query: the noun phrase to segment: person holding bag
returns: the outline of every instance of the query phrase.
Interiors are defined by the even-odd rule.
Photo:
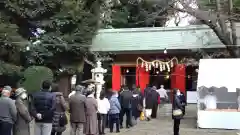
[[[67,120],[66,113],[65,113],[68,107],[67,108],[67,104],[64,98],[62,93],[60,92],[59,91],[58,85],[57,84],[53,84],[52,87],[52,91],[56,96],[56,110],[54,112],[53,121],[53,125],[51,135],[62,135],[62,133],[66,130]]]
[[[174,131],[174,135],[179,135],[179,131],[180,121],[182,119],[183,113],[182,114],[183,110],[183,105],[181,103],[181,99],[180,101],[179,95],[181,94],[179,89],[174,88],[173,91],[173,95],[172,110],[172,117],[174,121],[174,125],[173,129]]]

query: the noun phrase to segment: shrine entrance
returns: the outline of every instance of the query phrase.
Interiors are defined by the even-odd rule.
[[[158,68],[155,69],[150,71],[150,79],[149,83],[150,85],[155,86],[158,88],[160,88],[160,85],[164,85],[165,90],[166,89],[169,89],[170,91],[171,87],[171,72],[165,71],[160,72]]]
[[[136,85],[136,67],[122,67],[121,70],[121,85],[125,85],[126,86],[130,89],[132,88],[132,85]]]

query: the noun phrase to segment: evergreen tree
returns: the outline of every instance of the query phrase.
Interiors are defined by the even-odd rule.
[[[113,28],[131,28],[150,27],[160,27],[164,26],[169,17],[172,13],[173,12],[169,10],[165,10],[166,7],[169,1],[163,0],[154,1],[144,0],[120,0],[120,2],[118,3],[114,3],[111,9],[112,10],[112,14],[111,16],[112,20],[111,25]]]
[[[25,0],[2,0],[0,3],[0,60],[20,66],[39,65],[45,65],[51,68],[72,68],[72,65],[78,65],[78,62],[83,60],[82,57],[89,54],[88,49],[90,47],[92,39],[95,35],[98,29],[100,8],[102,1],[98,0]]]

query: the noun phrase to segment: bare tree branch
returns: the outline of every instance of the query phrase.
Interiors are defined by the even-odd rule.
[[[96,65],[94,64],[95,63],[89,60],[85,57],[84,56],[84,61],[93,67],[96,67]]]
[[[237,48],[237,46],[234,46],[233,42],[231,40],[230,35],[231,35],[229,31],[224,28],[227,28],[227,24],[224,22],[228,21],[224,18],[228,18],[221,15],[220,16],[216,13],[212,13],[208,11],[204,11],[197,9],[195,9],[191,7],[183,2],[181,2],[181,3],[183,7],[182,9],[177,7],[172,6],[174,5],[169,6],[175,10],[182,12],[185,12],[195,17],[200,20],[205,24],[209,26],[215,33],[221,42],[225,45],[226,45],[226,48],[233,57],[239,57],[239,51]]]

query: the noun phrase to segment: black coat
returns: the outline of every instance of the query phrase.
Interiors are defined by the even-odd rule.
[[[181,105],[181,101],[179,97],[180,96],[174,95],[174,98],[172,104],[172,112],[174,110],[181,109],[183,112],[183,108],[184,110],[182,103]],[[175,119],[180,119],[183,117],[179,116],[181,117],[176,117],[172,115],[172,118]]]
[[[159,94],[156,90],[152,90],[151,93],[152,91],[152,100],[153,104],[158,104],[158,99],[160,95]]]
[[[42,90],[38,92],[37,92],[32,95],[31,112],[32,116],[36,117],[37,113],[43,114],[42,115],[43,118],[40,120],[36,119],[35,121],[37,122],[48,123],[52,123],[52,119],[54,114],[55,109],[56,102],[55,104],[56,95],[53,93],[49,92],[49,90]]]
[[[133,93],[131,91],[127,90],[123,90],[120,94],[120,98],[119,96],[120,100],[120,103],[122,108],[129,109],[131,108],[132,104],[132,99]]]
[[[143,106],[142,102],[143,104],[143,99],[142,95],[139,91],[135,90],[133,91],[132,104],[132,115],[135,117],[140,117],[141,111],[143,111],[138,109],[140,109],[139,106],[143,107]]]
[[[144,90],[145,104],[145,108],[148,109],[152,109],[153,107],[153,103],[154,105],[153,101],[154,95],[153,94],[155,93],[153,93],[151,88],[147,88]]]

